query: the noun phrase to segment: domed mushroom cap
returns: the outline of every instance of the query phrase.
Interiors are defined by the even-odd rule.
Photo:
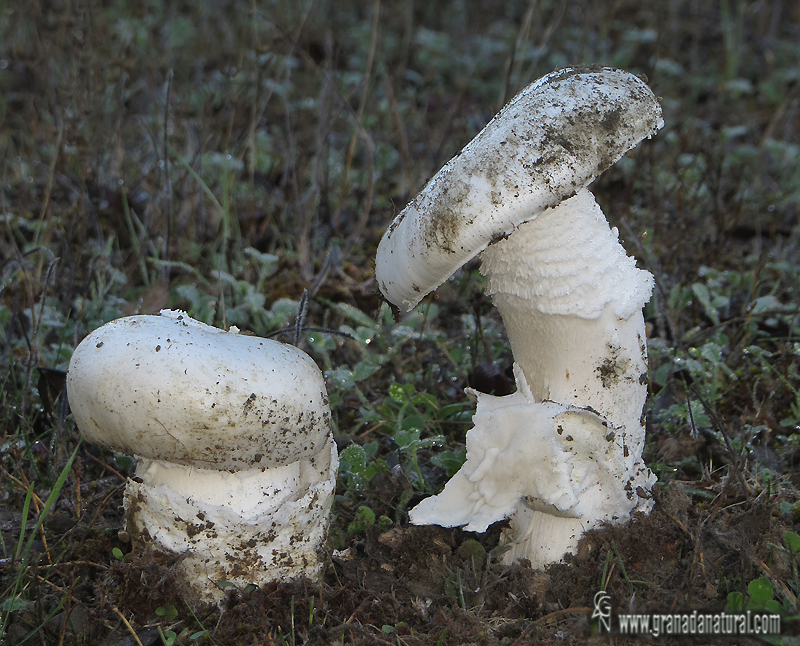
[[[379,287],[389,301],[408,310],[491,243],[511,234],[516,227],[577,193],[644,138],[650,136],[663,125],[660,104],[646,84],[636,76],[618,69],[598,68],[567,68],[551,73],[526,88],[506,105],[460,153],[447,163],[397,217],[381,240],[376,260],[376,275]]]
[[[110,322],[88,335],[73,353],[67,378],[68,396],[73,415],[86,440],[121,453],[186,465],[231,471],[283,465],[317,454],[324,446],[330,432],[330,414],[322,374],[311,358],[295,347],[267,339],[220,330],[191,319],[185,313],[164,311],[161,316],[132,316]]]

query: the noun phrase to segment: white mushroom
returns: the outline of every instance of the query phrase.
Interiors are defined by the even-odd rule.
[[[179,564],[179,577],[192,599],[218,602],[224,595],[223,581],[242,586],[304,575],[314,578],[320,574],[335,485],[338,457],[330,426],[330,415],[323,378],[312,358],[293,346],[266,339],[216,329],[189,318],[185,313],[163,310],[161,316],[133,316],[112,321],[88,335],[73,353],[67,378],[68,397],[75,420],[87,441],[139,458],[134,479],[128,481],[125,496],[127,529],[132,536],[185,556]]]
[[[471,257],[481,253],[488,292],[501,313],[514,356],[518,392],[505,398],[479,394],[473,429],[467,433],[467,462],[439,495],[425,500],[411,512],[412,522],[485,530],[490,523],[511,517],[502,539],[511,546],[505,562],[527,557],[536,568],[557,560],[575,547],[581,533],[603,521],[624,521],[633,510],[649,511],[652,505],[649,492],[655,478],[641,461],[645,433],[640,419],[646,395],[647,354],[642,309],[652,290],[652,276],[629,259],[586,186],[630,149],[663,125],[659,103],[644,81],[628,73],[608,68],[569,68],[550,73],[518,94],[457,156],[447,163],[394,221],[379,245],[375,271],[380,289],[388,300],[409,310]]]

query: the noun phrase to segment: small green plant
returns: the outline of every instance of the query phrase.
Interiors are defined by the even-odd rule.
[[[175,632],[171,630],[163,631],[159,625],[158,627],[158,632],[164,646],[173,646],[176,642],[178,636]]]
[[[173,624],[178,616],[178,612],[174,605],[167,605],[156,609],[155,614],[164,620],[168,624]],[[176,642],[179,636],[175,631],[170,629],[163,631],[159,624],[158,629],[159,635],[164,645],[165,646],[173,646]],[[181,636],[188,631],[189,630],[184,630]]]
[[[786,583],[793,590],[793,594],[784,587],[784,599],[783,604],[773,598],[774,593],[772,584],[768,578],[762,577],[753,580],[747,585],[747,597],[740,592],[732,592],[728,594],[725,612],[732,613],[738,613],[748,611],[765,611],[780,615],[784,618],[798,617],[798,610],[796,596],[798,592],[798,558],[800,558],[800,535],[792,531],[787,531],[783,533],[783,546],[772,545],[772,548],[787,554],[792,568],[792,579]]]
[[[339,476],[351,496],[363,488],[380,472],[388,473],[390,469],[385,460],[377,459],[367,463],[375,454],[378,448],[377,442],[372,442],[362,446],[354,443],[345,448],[340,455]]]
[[[375,512],[366,506],[360,506],[357,511],[354,519],[348,526],[348,532],[351,534],[361,534],[365,532],[367,528],[375,524],[376,520]]]
[[[431,461],[433,464],[444,469],[448,478],[452,478],[463,465],[466,460],[466,446],[454,450],[448,450],[442,451],[432,456]]]
[[[423,491],[427,490],[427,483],[419,467],[418,450],[440,446],[446,442],[442,433],[423,438],[421,433],[428,428],[439,428],[438,422],[450,415],[463,411],[466,404],[455,404],[441,407],[433,395],[426,393],[415,393],[413,384],[400,384],[395,382],[389,386],[389,397],[376,409],[394,430],[393,437],[400,453],[405,454],[410,464],[411,470],[415,477],[413,481],[416,487]],[[452,460],[457,459],[456,454],[451,453],[448,457]]]
[[[178,616],[178,612],[174,605],[167,605],[156,609],[155,614],[160,617],[164,618],[168,622],[173,622]]]
[[[0,620],[0,642],[4,638],[11,613],[15,610],[21,608],[20,604],[25,603],[19,592],[25,588],[25,576],[34,540],[47,515],[58,497],[71,470],[81,444],[80,440],[67,461],[52,489],[26,542],[25,539],[25,530],[33,494],[33,484],[29,485],[22,511],[20,535],[14,554],[15,559],[20,560],[19,569],[8,597],[0,609],[2,616]]]
[[[473,562],[476,568],[481,569],[486,561],[487,555],[486,551],[482,544],[473,539],[468,539],[461,544],[455,554],[460,558],[468,562]]]
[[[792,579],[787,582],[796,597],[800,591],[800,578],[798,575],[798,562],[800,559],[800,535],[792,531],[785,531],[782,536],[785,547],[774,545],[771,547],[788,555],[789,560],[792,571]],[[793,510],[790,505],[790,512]],[[795,611],[800,610],[795,607]]]
[[[419,463],[419,450],[443,446],[446,441],[445,435],[438,433],[424,438],[422,433],[429,429],[439,430],[443,420],[462,421],[470,406],[468,402],[440,406],[435,397],[427,393],[416,393],[413,384],[400,384],[395,382],[389,385],[389,396],[368,415],[370,421],[376,421],[389,429],[399,454],[404,457],[408,468],[407,475],[415,488],[424,491],[428,490],[428,485],[422,473]],[[372,442],[361,446],[353,443],[341,452],[339,473],[351,494],[362,489],[379,473],[389,473],[391,469],[384,459],[374,457],[378,449],[378,442]],[[466,461],[466,447],[453,450],[446,450],[431,456],[431,463],[444,469],[451,478]]]
[[[394,438],[400,452],[407,454],[416,475],[416,484],[419,489],[423,490],[427,490],[427,482],[422,474],[419,464],[418,457],[418,451],[421,449],[441,446],[445,440],[444,436],[440,435],[422,439],[420,436],[422,431],[418,428],[402,429],[396,433]]]
[[[746,611],[754,611],[765,610],[777,614],[785,615],[790,611],[789,607],[782,606],[779,602],[773,599],[773,592],[772,585],[767,577],[761,577],[750,582],[747,587],[747,598],[740,592],[732,592],[728,594],[725,610],[726,613],[738,613]]]

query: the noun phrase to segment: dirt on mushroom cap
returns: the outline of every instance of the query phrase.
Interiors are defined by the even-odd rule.
[[[93,442],[124,453],[188,465],[236,471],[257,466],[268,468],[316,455],[325,444],[330,428],[330,413],[321,372],[310,357],[296,348],[276,341],[222,331],[182,316],[134,316],[113,321],[90,334],[74,353],[67,382],[73,411],[84,435]]]
[[[645,83],[634,75],[609,68],[570,68],[547,75],[518,94],[465,148],[439,171],[390,226],[379,246],[376,271],[380,288],[389,301],[410,310],[423,296],[446,280],[455,270],[494,241],[511,234],[516,227],[578,192],[641,140],[653,134],[662,124],[660,104]]]

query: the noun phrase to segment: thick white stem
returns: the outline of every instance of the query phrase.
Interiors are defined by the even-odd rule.
[[[522,369],[535,399],[591,408],[615,426],[624,426],[631,430],[638,425],[646,394],[647,354],[642,306],[649,298],[652,287],[652,275],[636,268],[634,259],[628,257],[589,191],[583,190],[557,208],[543,212],[537,219],[522,225],[507,239],[484,251],[482,270],[488,277],[487,290],[501,313],[516,362]]]
[[[300,576],[315,578],[320,574],[335,487],[338,460],[334,440],[330,438],[320,453],[285,466],[230,472],[179,465],[161,461],[142,459],[137,467],[137,479],[127,482],[125,501],[127,530],[169,552],[184,555],[177,569],[177,580],[191,599],[216,602],[223,598],[226,589],[215,585],[225,581],[241,586]]]
[[[603,520],[623,520],[635,508],[650,509],[648,492],[653,478],[641,461],[645,438],[641,417],[646,397],[647,350],[642,308],[652,290],[652,276],[636,268],[634,259],[628,257],[589,191],[585,189],[556,208],[544,212],[536,219],[522,225],[508,238],[484,251],[482,270],[487,276],[487,289],[503,318],[515,360],[522,370],[536,402],[551,401],[592,411],[605,420],[622,448],[619,480],[604,485],[626,489],[629,495],[614,518],[610,518],[602,495],[592,494],[599,504],[584,501],[581,521],[545,521],[540,512],[514,513],[506,537],[515,547],[506,556],[507,563],[523,556],[537,563],[555,561],[576,544],[581,532],[555,550],[552,542],[543,555],[540,538],[552,532],[571,532],[571,527],[586,529]],[[606,492],[613,498],[619,498],[619,492]],[[516,543],[524,536],[524,547]]]
[[[561,559],[565,553],[574,551],[582,534],[593,526],[594,522],[590,519],[561,517],[545,512],[534,510],[521,502],[513,516],[511,526],[503,531],[501,537],[502,543],[510,548],[504,555],[504,563],[509,564],[521,559],[529,559],[533,569],[540,569]]]
[[[469,531],[484,531],[491,523],[510,517],[510,524],[501,540],[512,548],[503,556],[506,564],[527,557],[536,568],[558,560],[575,548],[582,533],[604,521],[621,523],[635,509],[650,510],[649,490],[655,479],[641,460],[645,437],[641,414],[646,395],[647,358],[642,308],[651,293],[652,277],[628,258],[589,191],[582,191],[557,208],[545,212],[484,252],[482,269],[488,278],[487,289],[501,312],[516,361],[517,392],[504,398],[479,393],[473,428],[467,434],[467,461],[439,495],[423,500],[410,514],[413,523],[463,527]]]
[[[624,428],[629,434],[629,455],[632,461],[642,454],[644,436],[641,416],[647,393],[647,385],[643,377],[648,373],[644,321],[641,313],[622,320],[613,312],[613,304],[606,305],[598,318],[588,319],[557,314],[549,315],[530,308],[530,303],[513,296],[495,295],[494,300],[506,325],[506,330],[515,360],[523,371],[536,401],[551,401],[592,410],[604,418],[615,428]]]

